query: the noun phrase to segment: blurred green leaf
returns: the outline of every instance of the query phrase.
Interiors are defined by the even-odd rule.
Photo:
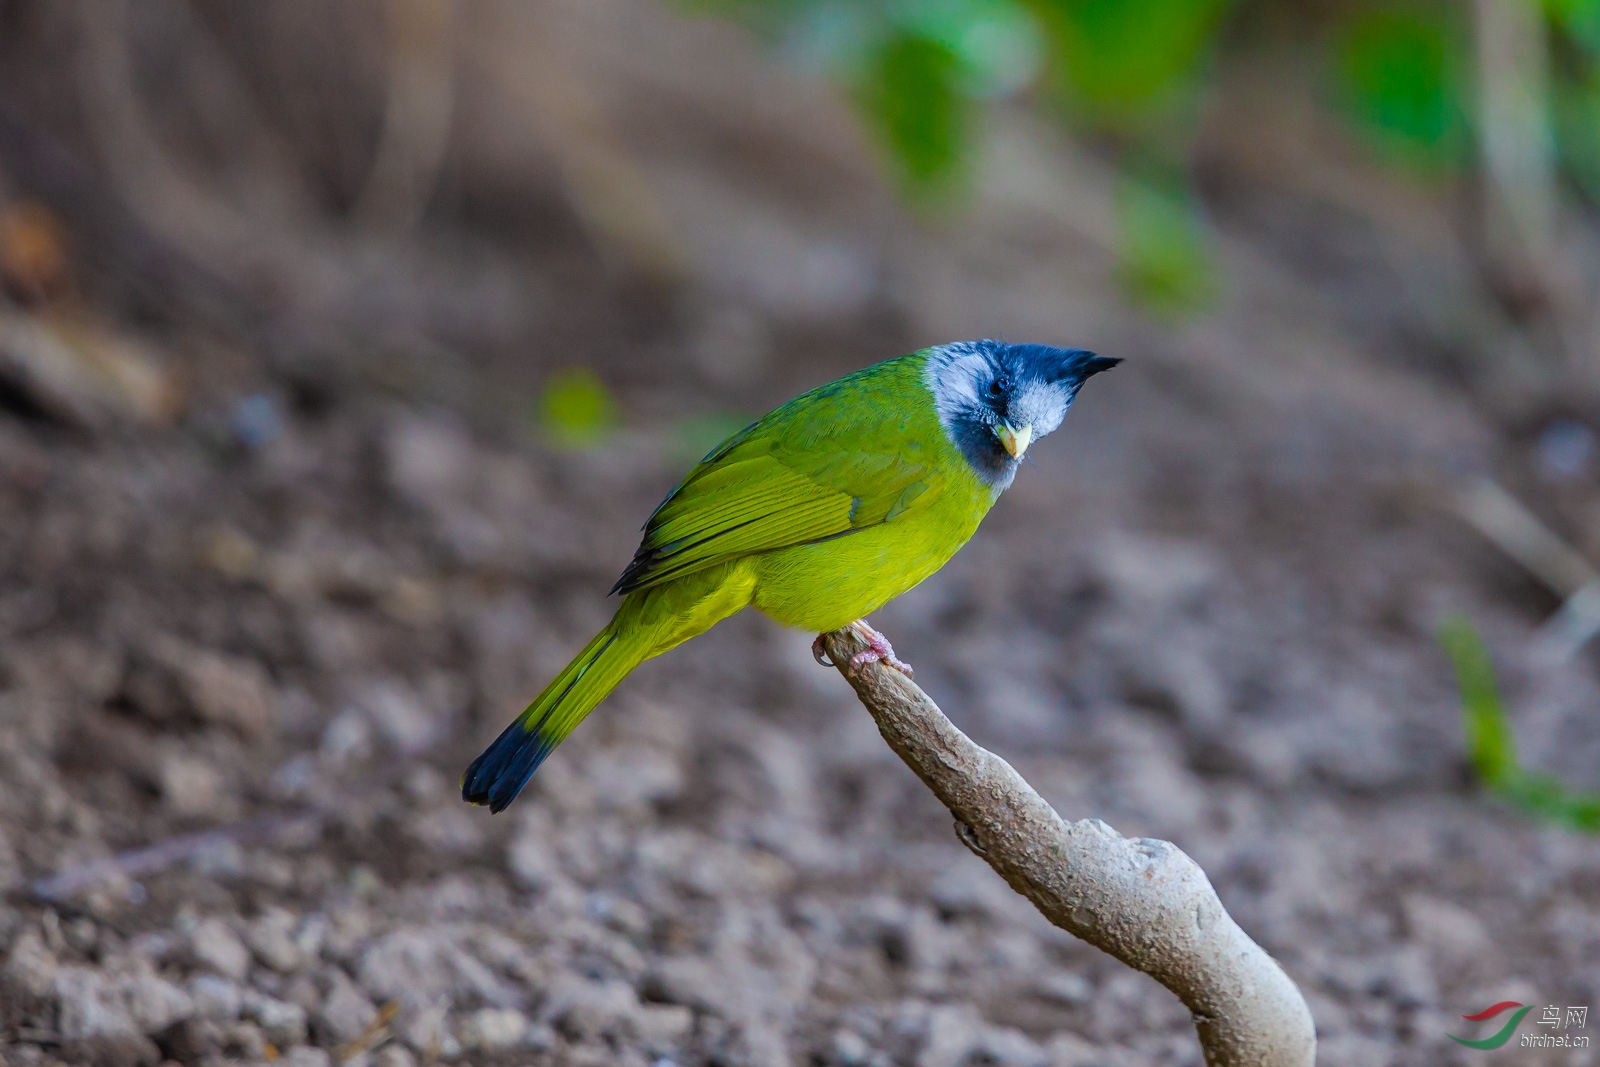
[[[1184,186],[1167,187],[1150,181],[1127,178],[1120,184],[1117,200],[1121,237],[1119,275],[1125,291],[1154,312],[1172,315],[1195,311],[1207,305],[1216,295],[1214,259],[1204,224],[1190,194]]]
[[[969,103],[960,89],[961,61],[953,49],[940,40],[901,31],[887,38],[876,50],[856,94],[862,110],[900,168],[905,183],[913,192],[928,193],[949,185],[958,172],[970,138]]]
[[[1600,72],[1593,72],[1583,81],[1575,84],[1558,83],[1554,92],[1554,126],[1560,161],[1563,169],[1590,200],[1600,201]]]
[[[1381,154],[1392,163],[1427,173],[1458,167],[1464,158],[1468,112],[1464,102],[1465,84],[1459,46],[1444,17],[1426,8],[1384,8],[1357,13],[1341,28],[1336,44],[1337,71],[1344,105]]]
[[[785,53],[805,68],[849,83],[858,83],[883,45],[895,37],[922,38],[945,46],[958,58],[961,67],[960,90],[974,99],[1005,96],[1028,85],[1038,73],[1043,51],[1041,30],[1030,9],[1020,0],[683,0],[688,6],[739,19],[780,42]]]
[[[1549,21],[1566,33],[1574,42],[1588,51],[1591,56],[1600,57],[1600,0],[1545,0],[1544,7]]]
[[[1461,698],[1468,757],[1475,773],[1487,788],[1524,812],[1575,831],[1600,834],[1600,793],[1574,792],[1553,775],[1526,772],[1520,765],[1514,736],[1508,721],[1487,649],[1471,622],[1458,615],[1446,619],[1439,629],[1439,639],[1454,666]]]
[[[849,86],[869,129],[882,144],[905,189],[916,197],[944,191],[953,185],[972,142],[974,101],[1012,94],[1036,77],[1043,49],[1038,25],[1017,0],[685,0],[687,6],[738,19],[780,43],[783,51],[800,66]]]
[[[1531,773],[1522,775],[1506,789],[1505,794],[1510,801],[1524,811],[1571,830],[1600,835],[1600,794],[1573,792],[1554,775]]]
[[[592,371],[579,367],[560,371],[551,376],[538,400],[537,417],[539,426],[549,442],[557,447],[578,450],[593,447],[605,439],[618,424],[617,406],[610,392]]]
[[[1503,788],[1511,784],[1520,774],[1515,741],[1505,715],[1488,652],[1478,633],[1463,616],[1452,616],[1440,627],[1439,638],[1455,668],[1461,699],[1469,759],[1478,777],[1491,788]]]
[[[948,42],[963,62],[963,91],[976,98],[1002,98],[1026,88],[1034,82],[1040,72],[1045,50],[1042,29],[1030,10],[1014,0],[961,0],[952,10],[953,16],[932,24],[935,36]],[[929,4],[922,10],[937,11],[939,4]]]
[[[1033,0],[1035,8],[1057,53],[1059,77],[1074,108],[1095,124],[1123,127],[1140,126],[1147,117],[1176,103],[1192,88],[1204,57],[1209,51],[1231,0]]]
[[[1209,235],[1182,170],[1205,66],[1232,0],[684,0],[699,8],[739,18],[774,39],[800,64],[850,86],[859,108],[912,196],[927,199],[956,187],[972,147],[980,101],[1013,93],[1034,83],[1046,63],[1074,118],[1120,136],[1123,160],[1159,161],[1165,181],[1126,181],[1117,205],[1122,238],[1120,276],[1129,294],[1152,310],[1172,316],[1203,308],[1216,295],[1216,272]]]

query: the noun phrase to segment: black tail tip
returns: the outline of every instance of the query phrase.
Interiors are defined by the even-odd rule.
[[[461,789],[463,800],[475,806],[488,807],[491,814],[497,814],[509,806],[520,792],[521,784],[507,790],[503,784],[484,772],[483,768],[484,756],[480,756],[469,767],[463,776]]]
[[[487,751],[478,757],[468,766],[461,779],[461,794],[464,801],[475,806],[488,806],[493,814],[503,810],[504,804],[497,805],[493,795],[492,780],[483,773],[485,760],[488,755]]]
[[[518,722],[513,722],[490,746],[469,765],[462,778],[461,789],[463,801],[478,806],[487,806],[493,815],[505,810],[517,797],[554,746],[543,742],[538,734],[527,730]]]

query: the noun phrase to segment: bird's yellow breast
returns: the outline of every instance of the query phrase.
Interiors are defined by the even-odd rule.
[[[752,560],[757,575],[752,603],[776,621],[812,632],[827,632],[863,617],[918,584],[942,567],[973,534],[996,498],[996,492],[972,475],[958,456],[940,466],[941,492],[931,506],[840,537],[764,553]]]

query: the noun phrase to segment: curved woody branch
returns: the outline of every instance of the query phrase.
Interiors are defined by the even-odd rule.
[[[1308,1067],[1315,1061],[1315,1026],[1298,988],[1276,962],[1247,936],[1227,913],[1202,869],[1176,846],[1162,840],[1125,838],[1096,818],[1067,823],[1011,766],[964,735],[922,690],[901,673],[877,663],[851,667],[851,657],[868,646],[852,627],[823,635],[823,647],[874,718],[885,740],[954,815],[958,837],[1054,924],[1145,973],[1171,990],[1192,1012],[1207,1064],[1219,1067]]]

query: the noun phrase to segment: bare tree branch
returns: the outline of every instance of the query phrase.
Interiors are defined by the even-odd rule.
[[[439,0],[390,0],[385,9],[390,47],[388,77],[383,129],[375,159],[353,213],[377,229],[401,234],[414,228],[428,207],[445,157],[454,106],[454,61],[452,37],[452,6]]]
[[[1513,287],[1550,289],[1557,218],[1557,182],[1554,161],[1554,140],[1550,130],[1549,48],[1544,11],[1524,0],[1475,0],[1473,6],[1477,67],[1479,147],[1486,181],[1485,197],[1486,227],[1492,266],[1505,273]]]
[[[583,11],[585,0],[566,0],[561,4],[484,4],[472,9],[494,28],[484,36],[483,72],[502,94],[523,108],[536,129],[541,147],[553,158],[573,211],[600,252],[645,277],[668,285],[683,282],[692,267],[683,240],[647,176],[624,141],[596,86],[593,63],[576,54],[560,34],[561,11]]]
[[[1098,819],[1066,823],[1012,767],[962,734],[923,691],[900,672],[876,663],[853,668],[851,658],[868,647],[854,627],[823,635],[823,647],[874,718],[887,743],[955,815],[957,836],[1053,923],[1160,981],[1191,1010],[1208,1065],[1219,1067],[1308,1067],[1315,1061],[1315,1029],[1308,1008],[1293,981],[1228,915],[1202,869],[1168,841],[1124,838]]]

